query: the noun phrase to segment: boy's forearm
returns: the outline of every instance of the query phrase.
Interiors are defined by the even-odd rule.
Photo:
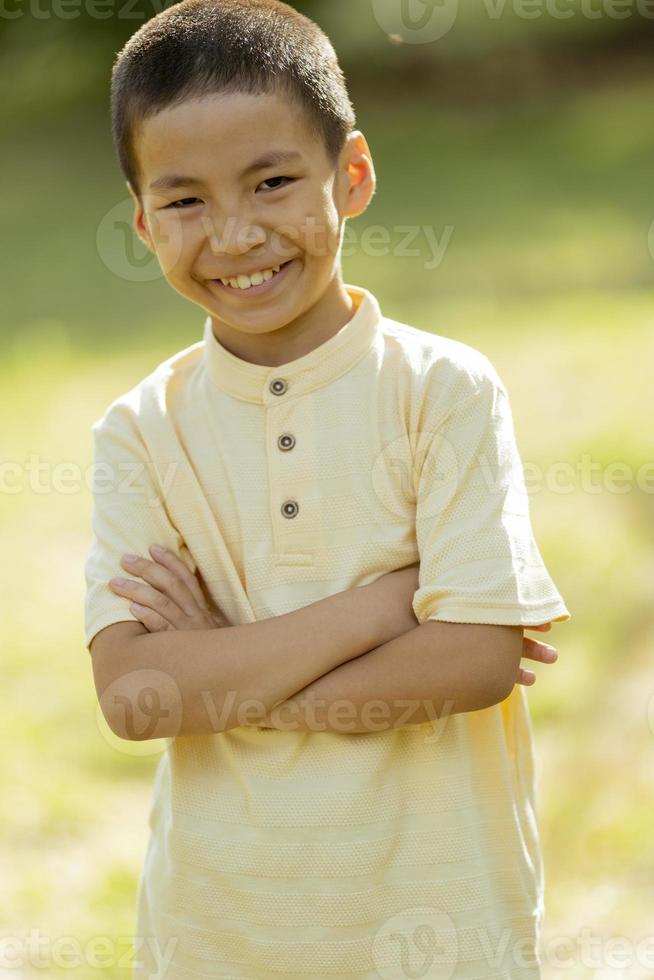
[[[122,679],[123,687],[116,688],[116,731],[123,737],[135,740],[190,734],[208,734],[245,724],[306,687],[313,681],[394,636],[393,621],[383,602],[383,593],[376,592],[372,584],[342,591],[292,612],[256,622],[214,630],[170,631],[139,635],[132,640],[124,661],[130,665]],[[147,735],[139,735],[135,723],[128,732],[128,721],[147,700]],[[152,693],[157,711],[151,709]]]
[[[436,721],[453,714],[486,708],[502,699],[500,687],[493,677],[492,659],[487,655],[487,643],[479,643],[479,628],[474,624],[454,624],[430,621],[357,658],[335,668],[263,716],[257,724],[261,727],[289,731],[329,731],[345,733],[373,732]]]

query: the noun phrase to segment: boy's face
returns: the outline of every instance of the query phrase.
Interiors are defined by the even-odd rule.
[[[233,330],[254,334],[266,333],[299,320],[340,280],[340,246],[345,218],[363,213],[375,191],[375,176],[367,143],[361,132],[352,133],[334,169],[321,139],[310,134],[302,111],[279,94],[253,95],[239,93],[215,95],[186,101],[146,120],[137,132],[135,148],[141,175],[142,206],[128,183],[135,204],[134,225],[137,234],[158,258],[165,277],[173,288]],[[270,269],[286,262],[288,266],[262,285],[243,290],[219,281]],[[275,151],[297,154],[293,159],[246,172],[246,168]],[[162,177],[181,176],[195,179],[171,188],[162,186]]]

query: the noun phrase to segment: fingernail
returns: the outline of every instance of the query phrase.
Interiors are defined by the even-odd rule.
[[[138,559],[137,555],[131,554],[126,554],[122,556],[124,560],[125,561],[130,564],[136,562]]]
[[[111,584],[119,586],[123,586],[127,584],[127,580],[121,577],[117,577],[112,579],[110,584]]]
[[[165,553],[165,549],[157,545],[152,545],[150,549],[151,553],[157,556],[161,556]]]

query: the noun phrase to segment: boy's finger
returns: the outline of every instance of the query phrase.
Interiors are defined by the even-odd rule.
[[[109,581],[110,588],[116,593],[128,599],[144,606],[158,613],[167,621],[172,624],[182,621],[185,615],[175,601],[166,594],[157,590],[145,582],[135,580],[124,580],[124,584],[120,584],[115,578]]]
[[[539,631],[543,631],[543,632],[551,630],[552,626],[552,622],[547,623],[535,626],[525,626],[524,629]]]
[[[199,583],[195,575],[190,571],[182,560],[174,552],[157,545],[151,545],[149,550],[155,561],[166,567],[182,581],[187,587],[193,596],[200,609],[208,610],[208,606]]]
[[[558,654],[555,647],[541,642],[528,637],[523,637],[523,651],[522,656],[531,659],[546,663],[554,663],[558,658]]]
[[[532,686],[536,681],[536,675],[531,671],[525,670],[520,668],[517,682],[522,684],[526,686]]]
[[[134,560],[130,561],[125,554],[121,558],[121,564],[123,568],[153,586],[156,590],[175,602],[179,609],[183,611],[186,616],[192,616],[198,609],[193,595],[184,582],[166,567],[150,559],[134,555]],[[147,605],[152,605],[148,600]]]
[[[132,603],[129,608],[133,615],[151,632],[160,632],[174,629],[174,627],[158,613],[151,609],[143,605],[136,603]]]

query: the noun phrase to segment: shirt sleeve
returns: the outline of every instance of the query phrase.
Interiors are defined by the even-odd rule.
[[[572,618],[546,568],[531,529],[529,505],[508,395],[491,362],[485,359],[486,369],[481,376],[455,387],[464,393],[437,423],[421,434],[416,487],[416,534],[420,557],[419,588],[414,594],[413,609],[420,624],[430,619],[452,622],[533,626]]]
[[[113,592],[107,583],[115,576],[135,578],[119,564],[123,554],[130,553],[149,558],[149,545],[157,543],[178,553],[183,546],[182,538],[167,513],[162,485],[130,408],[119,403],[111,406],[105,416],[93,425],[93,503],[92,518],[93,540],[84,568],[86,586],[84,616],[86,646],[88,651],[92,639],[101,629],[116,622],[137,620],[129,610],[130,600]]]

